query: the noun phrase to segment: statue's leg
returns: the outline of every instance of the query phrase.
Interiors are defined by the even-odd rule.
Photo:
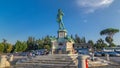
[[[63,29],[64,29],[64,25],[65,24],[61,23]]]
[[[60,29],[62,29],[62,24],[60,22]]]

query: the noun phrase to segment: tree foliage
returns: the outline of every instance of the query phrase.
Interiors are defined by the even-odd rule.
[[[97,39],[99,40],[95,43],[94,47],[98,49],[103,49],[101,48],[107,47],[107,44],[103,42],[105,41],[101,39]]]
[[[100,33],[100,35],[106,35],[110,37],[113,37],[114,34],[120,31],[118,30],[120,29],[109,28],[102,30]]]
[[[34,37],[28,37],[27,44],[28,47],[27,50],[36,50],[38,46],[37,47],[36,41]]]
[[[88,43],[93,47],[94,47],[94,43],[93,40],[89,40]]]
[[[49,45],[45,45],[44,48],[48,50],[50,50],[50,46]]]
[[[38,39],[40,40],[36,40],[37,46],[38,44],[38,49],[43,49],[44,47],[44,40]]]
[[[100,35],[106,35],[106,38],[105,39],[108,44],[109,42],[109,46],[111,46],[113,43],[113,36],[114,34],[119,32],[119,29],[109,28],[105,29],[100,32]]]
[[[22,52],[26,50],[27,48],[27,43],[25,42],[17,41],[15,45],[15,52]]]
[[[81,43],[86,43],[86,40],[84,36],[81,40]]]
[[[105,39],[107,43],[112,44],[113,40],[111,37],[106,37]]]
[[[8,43],[9,44],[5,44],[7,45],[6,52],[9,53],[12,51],[12,44]]]
[[[75,43],[81,43],[81,39],[80,38],[76,33],[75,37],[74,41],[75,39]]]
[[[108,46],[110,47],[114,47],[117,46],[113,43],[112,43]]]
[[[4,46],[1,42],[0,44],[0,53],[3,53],[4,49]]]
[[[8,41],[5,39],[4,38],[2,44],[4,45],[4,49],[3,52],[6,53],[10,53],[12,50],[12,46],[13,48],[12,44],[6,42]]]
[[[15,52],[32,51],[30,50],[45,49],[50,50],[52,46],[51,43],[51,36],[48,35],[46,36],[41,39],[36,39],[33,37],[28,37],[28,40],[23,42],[18,40],[14,45],[11,45],[9,42],[8,44],[6,39],[3,39],[3,42],[0,43],[0,52],[6,53]],[[105,39],[109,44],[110,47],[114,47],[115,45],[115,44],[111,42],[113,42],[113,38],[111,36],[111,33],[114,33],[112,35],[113,35],[119,31],[117,30],[110,32],[108,31],[112,31],[110,29],[106,30],[108,29],[101,31],[100,34],[103,35],[107,35]],[[87,43],[88,43],[94,48],[101,49],[108,46],[107,45],[104,41],[105,40],[99,39],[95,42],[91,40],[87,41]],[[86,41],[85,37],[81,37],[83,38],[79,37],[77,34],[73,36],[72,34],[71,37],[75,42],[75,43],[79,44],[86,43]],[[54,38],[56,38],[55,36]]]
[[[85,43],[86,43],[86,41],[85,37],[80,38],[76,33],[75,37],[74,39],[72,35],[71,37],[71,39],[72,37],[75,42],[76,43],[80,43],[78,44]]]

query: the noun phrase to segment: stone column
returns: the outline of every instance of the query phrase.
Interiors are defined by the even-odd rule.
[[[87,68],[86,65],[86,59],[89,57],[85,55],[79,55],[78,58],[78,68]]]

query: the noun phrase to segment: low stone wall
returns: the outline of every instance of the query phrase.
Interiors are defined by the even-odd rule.
[[[91,68],[120,68],[120,65],[106,65],[108,66],[104,66],[94,67],[88,67]]]

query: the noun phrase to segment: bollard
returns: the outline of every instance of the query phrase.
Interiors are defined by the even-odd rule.
[[[84,55],[79,55],[78,58],[78,68],[88,68],[88,61],[87,60],[88,56]]]
[[[109,55],[110,54],[106,54],[106,58],[108,62],[110,60]]]
[[[12,62],[14,57],[15,56],[11,55],[9,61]]]
[[[86,68],[88,68],[88,60],[87,59],[85,60],[86,64]]]
[[[92,55],[91,60],[94,61],[94,53],[92,53]]]

